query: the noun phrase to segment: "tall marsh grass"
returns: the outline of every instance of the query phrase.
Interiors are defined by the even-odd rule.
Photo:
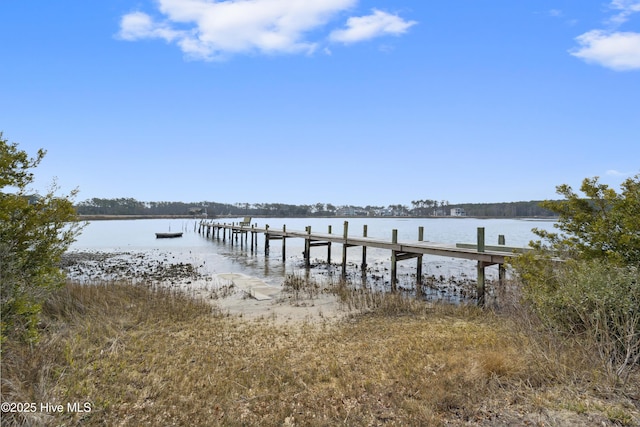
[[[265,320],[249,321],[225,315],[208,304],[165,289],[114,283],[95,286],[68,285],[45,306],[41,341],[33,346],[9,343],[2,349],[2,401],[49,402],[54,403],[91,402],[91,412],[52,414],[37,413],[3,414],[2,425],[109,425],[262,426],[493,425],[638,425],[638,382],[621,394],[602,379],[604,374],[576,343],[557,342],[542,335],[529,334],[536,319],[505,318],[475,307],[424,303],[396,295],[375,296],[335,284],[344,305],[358,310],[338,323],[324,322],[283,325]]]

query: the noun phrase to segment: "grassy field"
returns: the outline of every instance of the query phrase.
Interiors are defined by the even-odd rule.
[[[175,426],[273,426],[480,425],[591,426],[640,424],[640,375],[636,372],[623,387],[606,369],[587,343],[576,340],[561,340],[541,331],[534,320],[521,309],[500,313],[470,307],[428,304],[394,295],[374,296],[340,287],[334,290],[353,312],[340,321],[316,321],[283,326],[267,319],[249,321],[223,313],[208,303],[167,290],[112,283],[92,286],[67,285],[46,305],[40,343],[29,346],[6,342],[2,349],[2,402],[36,402],[36,412],[2,413],[2,425]],[[64,406],[61,414],[41,411],[41,402]]]

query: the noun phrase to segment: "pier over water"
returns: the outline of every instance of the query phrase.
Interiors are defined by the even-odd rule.
[[[293,238],[304,239],[304,258],[306,267],[310,268],[310,251],[312,247],[322,246],[327,248],[327,263],[331,263],[331,249],[333,243],[342,245],[342,277],[346,279],[347,255],[348,248],[360,247],[362,251],[362,271],[367,267],[367,248],[377,248],[391,251],[391,288],[394,292],[397,287],[397,262],[412,259],[417,259],[416,290],[418,295],[422,295],[422,256],[429,255],[458,258],[477,261],[477,305],[484,305],[485,293],[485,267],[498,265],[499,286],[503,286],[506,274],[504,266],[507,259],[527,250],[526,248],[509,247],[504,244],[505,240],[503,235],[499,236],[498,246],[485,245],[485,227],[477,227],[477,240],[475,244],[465,243],[449,244],[424,241],[424,228],[419,226],[417,241],[399,241],[397,230],[393,229],[391,241],[367,236],[367,226],[363,225],[362,236],[349,235],[349,223],[345,220],[342,232],[336,235],[329,225],[327,232],[317,232],[308,226],[303,230],[288,230],[285,224],[281,229],[273,229],[268,226],[258,227],[246,220],[236,223],[224,223],[205,221],[199,223],[198,232],[204,236],[228,241],[232,245],[238,245],[253,252],[258,250],[258,234],[264,234],[264,252],[268,255],[272,241],[280,240],[282,245],[283,262],[286,254],[286,240]]]

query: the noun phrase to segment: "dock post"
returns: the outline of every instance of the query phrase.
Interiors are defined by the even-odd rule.
[[[255,234],[254,229],[254,225],[251,225],[251,231],[250,250],[252,254],[254,250],[254,240]]]
[[[284,264],[286,257],[286,240],[285,236],[286,232],[286,225],[283,225],[282,247],[282,261]]]
[[[392,249],[391,262],[391,288],[392,292],[396,292],[397,282],[397,261],[396,250]],[[397,229],[392,229],[392,243],[397,245]]]
[[[499,280],[499,284],[500,288],[505,286],[506,276],[506,270],[503,263],[499,264],[498,265]],[[505,245],[505,236],[503,235],[499,235],[498,238],[498,245]]]
[[[331,242],[329,241],[327,245],[327,265],[330,265],[331,263]],[[332,234],[332,226],[330,225],[328,225],[328,234]]]
[[[269,254],[270,241],[268,232],[269,230],[269,226],[267,223],[265,226],[265,256],[268,256]]]
[[[363,244],[362,251],[362,262],[361,266],[363,277],[366,277],[366,271],[367,265],[366,261],[367,251],[367,246]],[[363,237],[367,237],[368,231],[368,226],[365,224],[363,227]]]
[[[423,255],[418,255],[417,257],[416,276],[417,274],[416,292],[418,296],[423,294],[422,284],[423,286],[422,279],[422,275]],[[420,226],[418,230],[418,241],[421,242],[424,240],[424,227]]]
[[[222,239],[223,243],[226,242],[226,223],[222,225],[223,236]]]
[[[344,242],[343,240],[342,255],[342,279],[345,280],[346,278],[347,255],[347,249],[348,227],[348,221],[344,221],[343,232],[343,236]]]
[[[483,307],[485,302],[485,265],[483,261],[478,261],[477,266],[477,302],[478,306]],[[485,251],[485,231],[484,227],[477,227],[477,252],[481,253]]]
[[[307,269],[310,268],[310,252],[311,242],[310,238],[311,230],[311,226],[306,226],[305,229],[307,233],[307,237],[305,237],[305,247],[304,251],[305,261],[305,266]]]

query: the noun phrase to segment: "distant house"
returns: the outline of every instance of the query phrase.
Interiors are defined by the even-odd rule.
[[[451,216],[466,216],[466,213],[464,209],[462,208],[451,208],[450,213]]]
[[[392,211],[390,209],[386,208],[381,208],[383,209],[375,209],[374,211],[374,215],[377,216],[390,216],[392,215]]]
[[[336,210],[336,215],[339,216],[367,216],[368,212],[364,209],[353,206],[342,206]]]
[[[351,206],[342,206],[337,209],[336,214],[339,216],[354,216],[356,212],[355,207]]]

